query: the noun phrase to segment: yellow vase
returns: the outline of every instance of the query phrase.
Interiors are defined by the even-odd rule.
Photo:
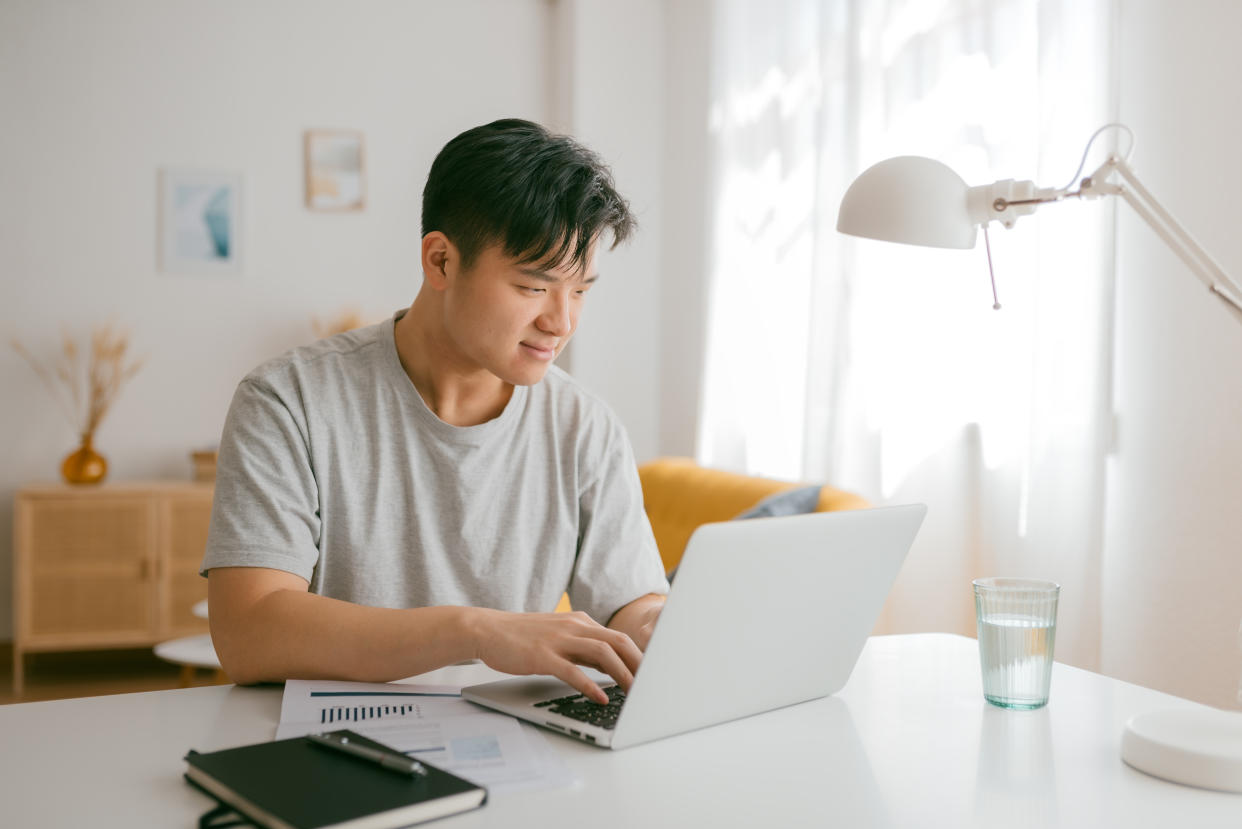
[[[92,445],[93,433],[83,433],[81,446],[65,458],[62,464],[61,470],[63,478],[70,484],[96,484],[102,482],[107,473],[107,462],[105,458],[94,450]]]

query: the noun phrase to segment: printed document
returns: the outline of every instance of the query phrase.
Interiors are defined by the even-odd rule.
[[[383,743],[411,757],[429,762],[489,789],[490,794],[571,785],[575,779],[565,763],[537,729],[506,715],[484,711],[461,698],[459,687],[398,683],[365,683],[334,681],[288,680],[285,688],[276,740],[346,728]]]

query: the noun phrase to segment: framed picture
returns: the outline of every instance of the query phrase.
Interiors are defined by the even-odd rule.
[[[363,136],[361,132],[348,130],[307,130],[305,134],[305,195],[307,207],[311,209],[333,211],[361,210],[365,204],[364,156]]]
[[[170,273],[236,274],[241,272],[241,233],[242,179],[240,173],[177,169],[164,169],[160,176],[160,270]]]

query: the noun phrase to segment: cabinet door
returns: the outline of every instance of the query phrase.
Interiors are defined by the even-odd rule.
[[[208,630],[206,621],[193,615],[192,605],[207,598],[207,580],[198,574],[206,544],[212,504],[212,493],[208,488],[205,492],[165,497],[161,502],[160,551],[166,562],[163,572],[163,636],[172,637],[202,633]]]
[[[154,508],[147,498],[103,497],[82,499],[22,498],[18,506],[22,512],[18,542],[21,584],[27,600],[21,604],[22,624],[18,626],[24,640],[49,646],[85,646],[150,641],[153,630],[155,598],[152,552],[156,525]]]

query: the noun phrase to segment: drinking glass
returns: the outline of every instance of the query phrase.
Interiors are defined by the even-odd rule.
[[[1050,581],[1020,578],[984,578],[973,581],[984,696],[987,701],[1002,708],[1021,709],[1040,708],[1048,703],[1054,649],[1057,606],[1060,586]]]

